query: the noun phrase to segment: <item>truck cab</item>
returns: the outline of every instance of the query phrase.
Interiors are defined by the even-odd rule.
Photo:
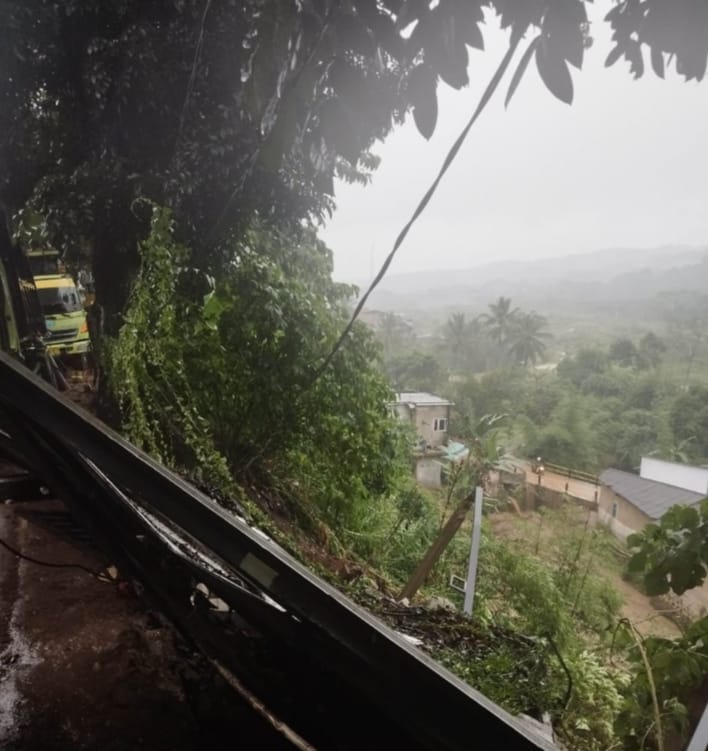
[[[80,294],[71,276],[67,274],[54,274],[34,277],[46,328],[45,342],[48,349],[54,356],[83,355],[89,350],[90,342],[86,314]]]
[[[45,342],[48,351],[56,357],[79,356],[84,355],[90,350],[90,339],[83,297],[72,276],[65,271],[56,251],[31,251],[26,254],[32,270],[46,329]]]

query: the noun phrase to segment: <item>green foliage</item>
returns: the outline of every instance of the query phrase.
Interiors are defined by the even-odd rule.
[[[354,1],[349,4],[301,2],[229,2],[122,0],[98,6],[77,1],[32,3],[9,0],[4,3],[0,44],[3,78],[0,87],[0,161],[3,165],[0,199],[13,213],[29,206],[45,217],[48,239],[69,254],[79,247],[91,249],[99,304],[110,307],[109,328],[116,328],[139,260],[134,253],[145,224],[133,211],[135,200],[145,196],[175,209],[179,239],[201,255],[200,262],[229,252],[229,236],[247,227],[256,215],[295,229],[301,221],[325,216],[333,208],[334,176],[365,182],[377,164],[369,149],[410,112],[422,135],[428,139],[436,127],[438,80],[458,89],[468,83],[469,48],[483,49],[484,5],[497,17],[515,45],[528,33],[534,37],[513,78],[509,96],[515,91],[532,56],[546,88],[566,103],[573,99],[569,63],[580,68],[589,36],[584,2],[569,0],[557,3],[464,2],[416,3]],[[670,54],[686,78],[701,78],[702,36],[690,33],[704,20],[697,10],[684,38],[675,32],[672,13],[657,16],[640,2],[632,13],[607,15],[617,43],[612,63],[622,54],[637,56],[640,42],[653,48],[655,61]]]
[[[528,455],[541,456],[560,465],[588,471],[595,469],[597,462],[593,437],[588,420],[590,405],[581,397],[565,397],[555,408],[547,425],[538,433],[535,444],[526,447]]]
[[[541,640],[524,639],[520,636],[513,642],[508,634],[496,638],[496,644],[491,648],[481,650],[476,643],[474,649],[443,649],[436,653],[436,659],[486,696],[513,714],[537,712],[558,703],[558,684],[553,669],[549,664],[547,644]]]
[[[546,350],[546,341],[552,337],[545,329],[547,325],[547,319],[535,312],[518,314],[512,322],[511,328],[507,338],[509,355],[514,363],[520,364],[525,367],[540,361]]]
[[[695,385],[690,387],[687,391],[676,398],[671,405],[669,419],[673,433],[677,440],[691,440],[695,442],[693,448],[700,457],[708,457],[708,387]]]
[[[619,338],[612,342],[608,354],[610,362],[615,363],[623,367],[632,368],[637,368],[639,357],[639,353],[632,341],[626,338]]]
[[[578,623],[582,624],[587,633],[602,637],[619,612],[621,599],[604,577],[595,572],[597,561],[607,558],[603,530],[577,525],[577,519],[564,510],[552,511],[544,509],[539,516],[538,526],[526,522],[523,540],[513,545],[500,539],[485,539],[481,561],[490,567],[484,577],[491,587],[497,588],[501,581],[503,589],[496,596],[489,590],[487,597],[501,597],[502,612],[526,633],[551,636],[562,649],[571,646],[578,633]]]
[[[697,385],[682,393],[676,375],[645,364],[640,352],[635,368],[618,365],[602,349],[582,348],[575,355],[563,357],[554,372],[524,371],[513,369],[488,371],[480,376],[457,380],[451,395],[454,403],[452,430],[464,438],[466,426],[476,415],[494,411],[509,413],[514,419],[508,430],[511,448],[528,456],[543,456],[547,461],[593,472],[608,466],[631,470],[638,466],[641,456],[658,455],[680,461],[698,460],[708,456],[708,447],[701,438],[707,434],[708,391]],[[641,339],[645,351],[660,348],[658,337],[651,333]]]
[[[612,746],[614,739],[614,723],[622,704],[621,688],[628,682],[622,671],[611,667],[601,655],[598,647],[608,639],[609,630],[619,611],[621,599],[604,578],[596,573],[597,561],[606,557],[603,531],[580,527],[563,512],[545,511],[540,518],[541,528],[526,524],[521,538],[513,542],[483,534],[478,583],[481,606],[489,611],[493,622],[535,638],[546,647],[546,662],[550,671],[538,685],[547,707],[552,710],[556,728],[562,733],[569,748],[602,751]],[[492,697],[500,693],[507,706],[514,691],[506,684],[492,689]],[[570,672],[572,689],[568,698],[569,681],[566,670]],[[562,665],[551,644],[561,653]]]
[[[662,357],[667,349],[666,345],[662,339],[653,332],[649,331],[640,339],[638,349],[638,363],[640,368],[657,368],[661,363]]]
[[[632,679],[623,690],[622,706],[615,723],[615,730],[625,749],[658,748],[659,727],[655,717],[657,706],[662,737],[666,743],[671,737],[685,741],[688,727],[688,715],[687,704],[693,693],[703,682],[708,674],[708,619],[703,618],[692,625],[683,637],[676,639],[653,637],[641,638],[629,624],[621,623],[616,636],[616,646],[623,648],[624,657],[629,663]]]
[[[174,241],[169,212],[155,208],[150,237],[141,246],[142,264],[119,335],[108,349],[107,362],[111,388],[121,408],[126,433],[133,441],[167,462],[202,472],[213,485],[228,485],[232,474],[242,482],[256,482],[277,491],[286,487],[296,512],[312,522],[323,521],[356,547],[357,533],[370,523],[370,505],[394,502],[408,477],[408,439],[397,422],[386,413],[392,394],[375,365],[379,348],[366,328],[358,325],[329,371],[312,385],[312,372],[338,333],[345,317],[350,288],[330,282],[331,258],[328,250],[306,230],[296,242],[259,227],[250,230],[236,246],[230,264],[214,279],[187,267],[187,250]]]
[[[391,312],[386,312],[381,318],[376,333],[383,347],[383,353],[384,361],[388,362],[397,355],[404,351],[410,343],[412,333],[411,326],[401,317]]]
[[[443,380],[440,365],[437,358],[431,355],[414,351],[407,354],[398,356],[389,360],[386,365],[386,370],[393,386],[396,391],[423,391],[436,392]]]
[[[599,349],[583,348],[574,356],[565,358],[558,364],[557,371],[559,376],[568,380],[576,386],[581,386],[586,378],[591,375],[604,373],[607,369],[608,365],[608,358],[606,354]]]
[[[622,712],[617,719],[617,731],[628,749],[639,746],[658,747],[657,736],[661,733],[665,739],[672,733],[680,737],[685,736],[688,716],[687,704],[693,690],[708,678],[708,618],[703,617],[692,624],[681,638],[674,640],[652,637],[640,640],[633,628],[628,628],[618,636],[633,666],[634,679],[625,692]],[[644,587],[649,595],[664,594],[671,591],[678,595],[703,583],[708,571],[708,498],[697,507],[675,506],[665,513],[658,524],[647,525],[641,532],[630,536],[626,542],[634,552],[627,566],[630,575],[642,575]],[[646,727],[646,716],[651,713],[658,714],[659,718]]]
[[[394,497],[389,497],[370,507],[371,523],[363,528],[360,541],[355,547],[361,555],[399,582],[405,581],[418,563],[438,530],[438,512],[437,505],[431,497],[416,486],[411,484]]]
[[[631,535],[628,539],[628,545],[635,551],[628,565],[629,573],[643,573],[645,589],[651,595],[664,594],[670,590],[678,594],[703,583],[708,571],[708,499],[698,507],[677,505],[668,510],[657,524],[649,524],[639,533]]]
[[[604,751],[616,747],[616,728],[617,716],[623,705],[622,691],[630,680],[622,671],[611,668],[596,652],[589,649],[581,648],[568,655],[567,664],[573,679],[573,685],[570,701],[562,714],[559,729],[569,748],[585,751]]]
[[[111,390],[123,415],[123,430],[129,439],[161,461],[197,469],[214,485],[224,488],[232,487],[232,483],[225,456],[218,449],[208,422],[199,410],[195,386],[184,360],[184,346],[189,336],[197,336],[202,322],[190,317],[176,301],[179,270],[187,258],[188,250],[172,240],[172,226],[168,211],[153,210],[150,235],[140,247],[144,265],[132,289],[122,328],[116,340],[104,343],[104,356]],[[181,323],[185,320],[191,321],[190,329],[184,330]]]
[[[495,341],[500,344],[506,344],[509,338],[509,335],[520,313],[519,308],[512,308],[512,303],[511,299],[502,296],[495,302],[488,305],[489,312],[482,315],[481,319],[488,332],[489,336]]]

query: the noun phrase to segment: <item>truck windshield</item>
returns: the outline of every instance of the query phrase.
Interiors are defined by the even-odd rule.
[[[55,274],[60,273],[58,258],[57,256],[45,255],[47,256],[40,255],[38,256],[28,256],[28,260],[32,274],[36,276],[41,275]]]
[[[76,288],[67,286],[62,287],[38,289],[39,300],[44,314],[69,313],[81,310],[81,305]]]

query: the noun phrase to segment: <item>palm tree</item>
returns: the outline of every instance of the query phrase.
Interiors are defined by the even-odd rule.
[[[405,335],[409,333],[410,328],[401,317],[391,312],[387,312],[381,317],[378,332],[379,338],[382,343],[384,352],[384,358],[388,360],[403,347]]]
[[[515,362],[521,364],[525,367],[540,360],[546,349],[545,340],[551,339],[551,334],[545,330],[547,319],[543,316],[533,311],[527,314],[517,314],[512,328],[509,335],[509,352]]]
[[[506,298],[502,296],[495,302],[488,306],[490,312],[480,316],[491,339],[500,344],[505,344],[519,314],[518,308],[511,308],[511,298]]]
[[[468,325],[464,313],[454,313],[447,321],[444,327],[443,334],[453,370],[458,370],[465,363],[468,346]]]

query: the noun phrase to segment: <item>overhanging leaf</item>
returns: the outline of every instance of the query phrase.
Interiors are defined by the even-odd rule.
[[[519,84],[523,76],[533,54],[540,41],[540,37],[535,37],[530,43],[523,55],[512,77],[505,100],[505,107],[507,107]]]
[[[553,57],[558,56],[568,61],[577,68],[581,68],[583,59],[584,45],[583,25],[587,23],[587,16],[584,4],[578,0],[556,0],[549,5],[544,17],[542,28],[542,33],[552,53]]]
[[[653,69],[657,76],[664,79],[664,63],[663,52],[657,47],[655,46],[651,48],[651,61]]]
[[[437,83],[437,78],[434,72],[426,66],[420,65],[411,72],[408,84],[408,91],[409,99],[413,107],[414,120],[419,131],[424,138],[429,139],[432,135],[436,126],[438,111],[436,91]]]
[[[618,43],[610,52],[607,57],[605,61],[605,67],[610,67],[618,60],[622,53],[622,48]]]
[[[453,17],[458,35],[468,46],[482,50],[484,49],[484,42],[482,33],[478,25],[484,21],[484,15],[480,3],[472,0],[453,0],[449,4],[451,7],[451,13]]]
[[[567,104],[571,104],[573,99],[573,83],[566,62],[561,56],[548,54],[550,51],[546,44],[542,43],[537,46],[535,55],[538,71],[544,83],[550,92],[559,99]]]

